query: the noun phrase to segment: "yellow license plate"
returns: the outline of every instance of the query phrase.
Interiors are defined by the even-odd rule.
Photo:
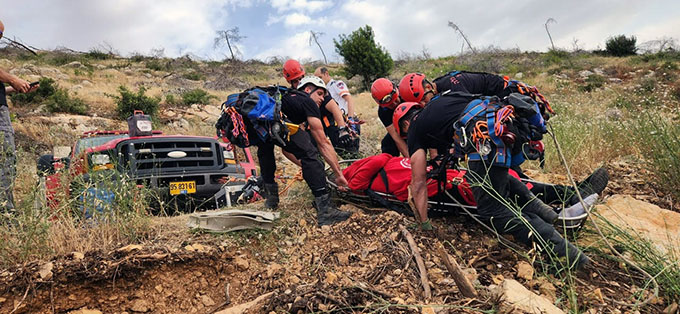
[[[196,185],[195,181],[183,181],[181,182],[170,182],[169,187],[170,191],[170,195],[191,194],[196,193]]]

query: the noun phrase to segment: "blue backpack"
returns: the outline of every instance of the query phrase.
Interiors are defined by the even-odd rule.
[[[249,89],[237,94],[231,94],[222,105],[222,114],[216,125],[218,136],[226,139],[230,142],[240,147],[246,147],[263,143],[273,142],[285,147],[289,132],[284,122],[285,117],[281,111],[281,100],[283,95],[290,92],[297,92],[277,85],[276,86],[256,87]]]

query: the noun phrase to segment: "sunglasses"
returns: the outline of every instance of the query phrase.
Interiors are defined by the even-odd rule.
[[[2,32],[4,31],[0,31],[0,40],[2,38],[4,33]]]
[[[379,104],[383,105],[392,103],[395,99],[396,94],[397,92],[397,88],[395,87],[390,93],[386,95],[381,99],[379,100]]]

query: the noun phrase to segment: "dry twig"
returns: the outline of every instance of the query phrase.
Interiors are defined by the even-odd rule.
[[[406,239],[413,254],[420,274],[420,278],[424,291],[424,296],[427,300],[431,298],[431,291],[429,285],[429,281],[427,275],[427,270],[425,266],[416,243],[413,238],[410,232],[402,225],[399,226],[401,232]]]

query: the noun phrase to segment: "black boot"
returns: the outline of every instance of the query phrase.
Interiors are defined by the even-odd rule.
[[[330,199],[330,194],[325,194],[315,198],[315,206],[317,210],[317,218],[319,226],[330,225],[346,220],[353,214],[348,212],[341,211],[335,208]]]
[[[529,212],[533,213],[537,215],[543,220],[548,223],[552,224],[556,221],[559,216],[551,206],[547,205],[538,199],[532,199],[523,209],[523,211]]]
[[[266,197],[265,204],[265,208],[268,209],[275,209],[278,207],[279,199],[279,194],[278,187],[277,183],[265,183],[264,185],[265,197]]]
[[[585,180],[578,184],[579,188],[579,192],[584,199],[588,196],[594,194],[601,194],[606,187],[609,180],[609,176],[608,171],[604,168],[598,168],[589,176]],[[569,200],[569,205],[574,205],[580,201],[576,192]]]

